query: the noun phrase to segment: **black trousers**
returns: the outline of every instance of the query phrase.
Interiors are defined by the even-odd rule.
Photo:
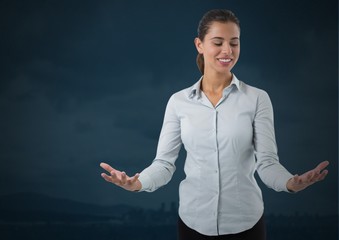
[[[178,240],[266,240],[266,229],[263,215],[258,222],[250,229],[240,233],[215,236],[206,236],[202,234],[201,234],[185,225],[179,216],[178,223]]]

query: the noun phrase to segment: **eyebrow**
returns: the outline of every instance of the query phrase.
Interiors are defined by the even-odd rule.
[[[224,40],[224,38],[220,37],[214,37],[209,40],[212,40],[216,39],[219,40]],[[232,40],[239,40],[239,37],[234,37],[232,38],[230,39]]]

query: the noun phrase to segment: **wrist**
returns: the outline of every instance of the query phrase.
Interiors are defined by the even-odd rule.
[[[132,189],[130,190],[136,192],[137,192],[141,190],[142,189],[142,185],[140,181],[138,180],[137,180],[134,185]]]
[[[289,193],[296,193],[297,191],[294,187],[293,183],[292,185],[293,178],[291,178],[287,181],[286,186],[286,188]]]

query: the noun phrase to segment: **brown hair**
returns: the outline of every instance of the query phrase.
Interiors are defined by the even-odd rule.
[[[215,10],[211,10],[204,14],[202,18],[199,23],[197,32],[198,36],[198,38],[202,41],[204,40],[205,36],[208,32],[209,29],[213,22],[222,22],[220,23],[232,22],[236,24],[239,28],[240,31],[240,23],[237,17],[236,17],[234,13],[229,10],[223,9],[213,9]],[[199,53],[196,58],[196,62],[201,73],[204,74],[204,60],[203,55]]]

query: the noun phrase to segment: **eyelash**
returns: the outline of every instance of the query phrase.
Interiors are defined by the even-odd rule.
[[[214,43],[215,46],[222,46],[222,43]],[[238,44],[230,44],[230,46],[234,47],[238,46]]]

